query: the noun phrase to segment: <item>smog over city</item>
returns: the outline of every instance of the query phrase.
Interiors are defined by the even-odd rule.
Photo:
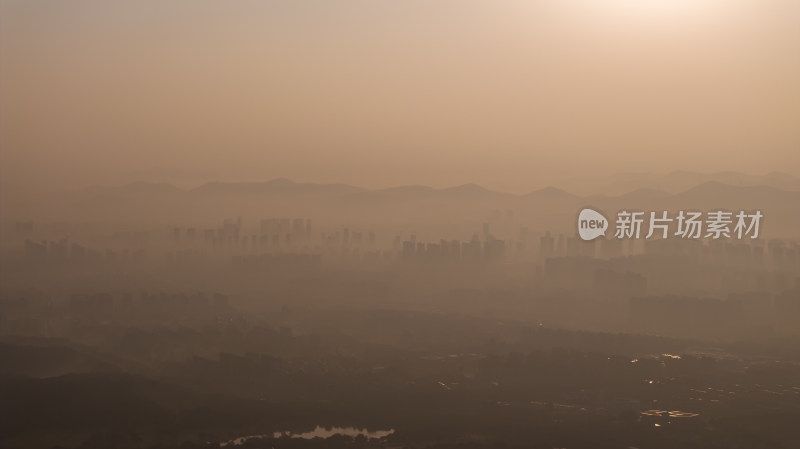
[[[789,0],[250,1],[1,0],[0,5],[0,449],[343,448],[474,449],[488,448],[791,449],[800,446],[800,3]]]

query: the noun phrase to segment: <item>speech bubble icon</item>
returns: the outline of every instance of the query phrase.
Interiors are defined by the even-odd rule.
[[[585,208],[579,213],[578,220],[578,231],[582,240],[589,241],[594,239],[602,235],[604,235],[609,225],[608,220],[601,213],[589,208]]]

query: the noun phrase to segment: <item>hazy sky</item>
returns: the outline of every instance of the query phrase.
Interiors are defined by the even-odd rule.
[[[148,180],[191,186],[210,180],[263,180],[280,177],[317,182],[342,182],[370,187],[415,184],[444,186],[475,182],[492,188],[520,192],[591,172],[691,170],[800,173],[800,2],[793,0],[755,0],[349,1],[94,1],[46,2],[1,0],[0,7],[0,174],[3,182],[60,188]]]

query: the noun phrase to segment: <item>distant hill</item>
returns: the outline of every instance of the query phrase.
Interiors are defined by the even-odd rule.
[[[263,182],[216,182],[208,183],[187,192],[195,196],[210,195],[278,195],[301,196],[331,196],[355,193],[366,189],[342,184],[329,184],[297,183],[285,178],[280,178],[269,181]]]
[[[694,209],[706,211],[714,209],[762,210],[770,220],[770,227],[780,236],[797,235],[796,223],[800,223],[800,190],[784,189],[770,185],[738,185],[771,179],[778,184],[791,186],[794,178],[779,174],[756,177],[728,173],[698,175],[687,172],[675,172],[645,183],[668,180],[674,188],[683,183],[692,185],[678,192],[642,186],[617,194],[576,195],[556,187],[549,187],[521,195],[498,192],[473,184],[441,189],[424,186],[405,186],[374,190],[341,184],[298,183],[282,178],[264,182],[216,182],[185,190],[163,183],[136,183],[114,187],[95,187],[67,195],[41,205],[38,216],[25,215],[23,219],[45,219],[186,224],[218,223],[221,219],[239,216],[254,220],[269,217],[306,217],[325,220],[366,224],[374,223],[443,222],[483,221],[494,211],[513,211],[516,219],[536,229],[572,225],[572,218],[581,206],[594,206],[609,213],[621,209],[664,210]],[[720,177],[735,180],[737,185],[714,180],[691,184],[690,179],[702,179]],[[620,175],[625,182],[646,181],[638,175]]]
[[[717,182],[734,186],[744,187],[749,186],[763,186],[772,187],[783,190],[800,191],[800,178],[778,172],[773,172],[762,175],[750,175],[733,172],[720,172],[707,174],[685,171],[675,171],[667,174],[643,173],[625,173],[602,177],[579,179],[572,180],[564,183],[565,189],[587,195],[606,195],[617,196],[642,188],[664,191],[670,193],[678,193],[708,182]]]
[[[523,196],[530,200],[566,201],[573,201],[579,198],[579,197],[559,188],[551,187],[536,190]]]
[[[126,195],[132,196],[137,195],[172,195],[179,194],[183,191],[177,187],[167,183],[140,182],[142,181],[119,186],[95,186],[85,189],[84,194],[88,195],[101,196]]]

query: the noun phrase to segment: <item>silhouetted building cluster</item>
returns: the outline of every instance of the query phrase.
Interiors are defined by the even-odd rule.
[[[45,241],[37,242],[30,240],[25,240],[24,256],[27,261],[34,263],[49,263],[79,266],[86,265],[113,264],[119,262],[141,262],[145,260],[145,253],[144,249],[131,250],[127,249],[115,250],[110,249],[100,250],[92,249],[76,243],[69,244],[67,238],[57,241]]]

